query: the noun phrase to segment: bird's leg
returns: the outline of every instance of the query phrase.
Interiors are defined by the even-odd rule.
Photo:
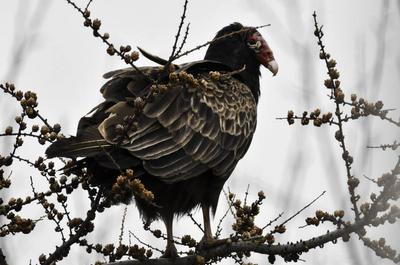
[[[174,243],[173,236],[173,215],[164,219],[165,227],[166,225],[167,235],[167,245],[165,251],[161,257],[164,258],[174,258],[178,257],[177,250]]]
[[[204,235],[201,241],[201,242],[206,243],[213,241],[212,233],[211,229],[210,214],[210,207],[205,205],[202,205],[203,220],[204,226]]]
[[[203,216],[204,230],[204,234],[198,246],[199,249],[203,249],[212,246],[215,241],[216,241],[212,236],[211,226],[210,217],[210,207],[207,205],[201,204]]]
[[[202,209],[204,226],[204,235],[200,242],[199,243],[198,247],[199,249],[216,246],[226,243],[226,240],[220,240],[213,238],[211,228],[210,209],[210,207],[206,205],[202,205]]]

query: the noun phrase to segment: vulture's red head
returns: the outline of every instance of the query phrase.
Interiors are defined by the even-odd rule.
[[[278,71],[278,65],[275,60],[273,53],[266,41],[256,29],[252,27],[245,27],[241,24],[237,22],[225,27],[219,31],[210,45],[205,55],[205,59],[218,61],[229,66],[234,70],[238,70],[245,67],[245,70],[239,74],[245,84],[249,86],[257,101],[260,92],[259,89],[259,85],[260,65],[263,65],[271,71],[273,75],[276,75]]]
[[[274,76],[277,74],[278,70],[278,65],[275,60],[273,53],[268,44],[262,36],[258,31],[254,29],[254,31],[251,31],[247,38],[246,37],[248,47],[253,50],[259,62],[267,68],[272,72]]]

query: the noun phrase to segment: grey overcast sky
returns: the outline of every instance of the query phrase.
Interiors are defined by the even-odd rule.
[[[211,39],[220,28],[236,21],[253,26],[272,23],[260,31],[273,50],[280,67],[280,73],[274,78],[267,70],[262,70],[261,91],[258,113],[258,128],[251,147],[225,186],[242,197],[249,183],[251,198],[261,189],[268,195],[258,221],[261,226],[282,212],[288,217],[325,190],[327,194],[289,224],[287,233],[280,237],[281,242],[307,238],[334,228],[328,225],[317,228],[297,229],[317,209],[327,210],[344,209],[347,216],[351,217],[344,170],[337,143],[334,139],[335,128],[303,127],[299,124],[289,127],[287,123],[274,118],[285,116],[289,108],[299,113],[319,107],[324,111],[332,111],[333,107],[327,97],[327,90],[322,86],[327,72],[318,57],[319,52],[313,32],[312,12],[317,11],[320,23],[324,24],[326,48],[338,62],[343,90],[349,95],[355,93],[372,101],[382,100],[388,108],[400,108],[400,49],[400,1],[390,0],[301,0],[191,0],[188,7],[187,21],[191,23],[186,49]],[[74,135],[79,118],[102,100],[99,90],[103,82],[102,73],[127,66],[117,58],[108,56],[105,51],[106,47],[85,28],[81,17],[63,0],[0,0],[0,82],[13,82],[20,89],[38,92],[40,112],[52,122],[62,124],[64,135]],[[127,44],[138,46],[162,57],[167,57],[170,53],[182,9],[183,1],[139,0],[94,0],[91,6],[92,16],[102,19],[102,30],[110,33],[111,39],[116,45]],[[390,143],[399,138],[399,130],[375,118],[368,121],[357,121],[345,128],[347,144],[355,159],[354,172],[362,181],[360,192],[365,201],[373,188],[362,176],[377,177],[394,166],[396,153],[365,149],[366,144]],[[10,264],[34,264],[41,253],[49,253],[60,240],[59,235],[52,232],[54,228],[51,222],[40,222],[32,235],[18,235],[1,241],[0,245],[8,254]],[[363,264],[392,264],[378,258],[370,251],[363,248],[362,243],[353,238],[349,244],[331,244],[303,255],[306,264],[344,265]],[[89,240],[107,243],[118,242],[118,238],[123,206],[117,206],[101,215],[96,225],[97,230]],[[162,249],[165,243],[143,232],[136,208],[132,204],[128,209],[127,228],[146,241]],[[14,189],[4,197],[29,195],[29,169],[18,169],[13,173]],[[0,129],[5,128],[15,115],[17,107],[6,96],[0,95]],[[74,247],[70,256],[59,264],[90,264],[96,262],[96,256],[86,256],[83,248]],[[399,249],[400,225],[396,224],[384,230],[370,230],[375,239],[383,235]],[[185,217],[175,223],[175,235],[180,236],[190,233],[200,238],[202,233]],[[73,215],[85,214],[86,198],[78,194],[70,202]],[[222,195],[213,226],[214,230],[227,205]],[[180,58],[179,62],[202,59],[205,49]],[[43,214],[38,207],[24,213],[34,218]],[[265,265],[265,257],[255,255],[249,261]],[[232,219],[226,219],[223,235],[228,235]],[[2,139],[0,145],[3,155],[11,146]],[[142,58],[136,65],[151,65],[152,63]],[[31,148],[24,152],[31,154],[44,151]],[[87,1],[77,0],[77,4],[84,6]],[[38,189],[45,188],[37,179]],[[153,227],[164,228],[160,222]],[[128,243],[128,232],[123,239]],[[398,111],[393,113],[394,117],[400,116]],[[201,220],[198,211],[195,218]],[[276,264],[284,264],[279,258]]]

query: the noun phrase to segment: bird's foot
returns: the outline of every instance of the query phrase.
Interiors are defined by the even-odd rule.
[[[165,258],[174,259],[178,257],[179,257],[177,250],[174,244],[168,244],[164,252],[161,256],[160,258]]]
[[[226,239],[216,239],[212,237],[208,237],[204,236],[203,237],[200,241],[197,246],[197,250],[201,250],[206,249],[213,247],[222,245],[228,242],[227,241]]]

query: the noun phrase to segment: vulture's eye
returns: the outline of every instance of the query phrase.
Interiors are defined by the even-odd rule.
[[[247,43],[248,47],[256,52],[259,52],[259,50],[261,46],[262,45],[260,40],[250,39]]]

